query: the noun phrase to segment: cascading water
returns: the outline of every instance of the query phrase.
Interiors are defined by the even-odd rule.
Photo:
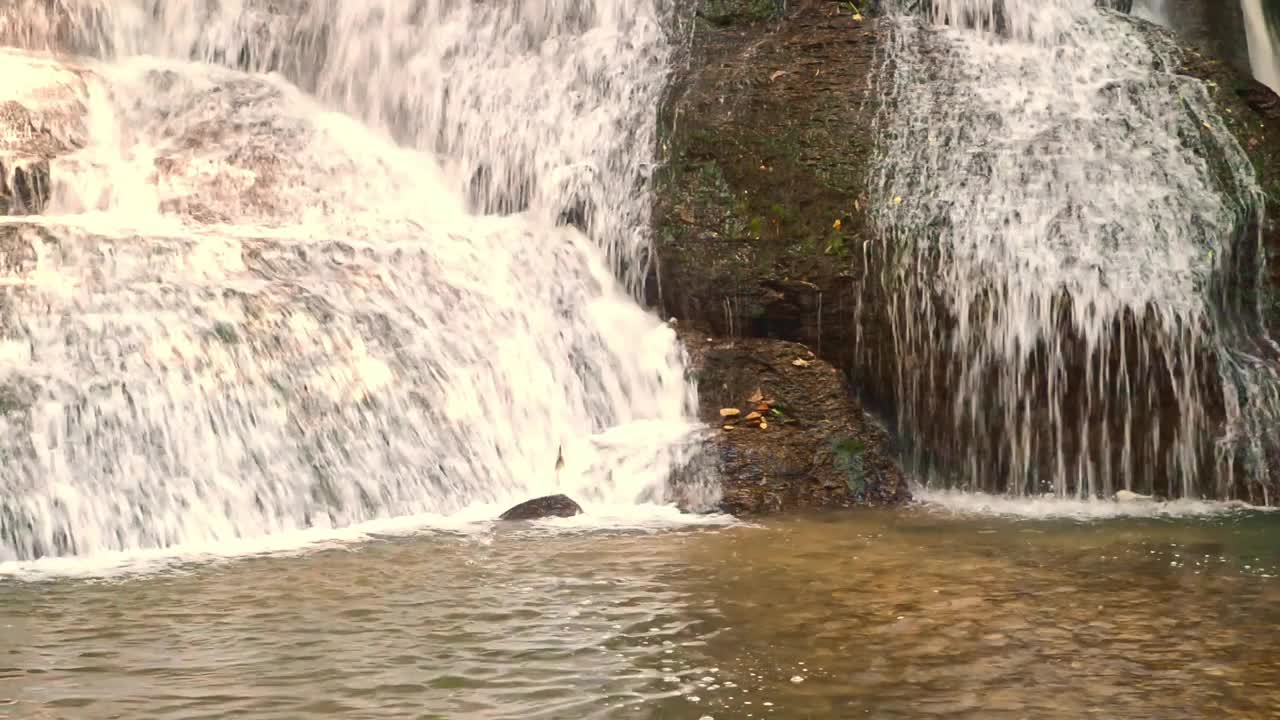
[[[1256,78],[1276,91],[1280,93],[1280,30],[1273,22],[1280,22],[1280,13],[1273,8],[1269,17],[1267,8],[1264,7],[1263,0],[1240,0],[1244,17],[1251,65]]]
[[[1244,497],[1261,503],[1275,498],[1267,468],[1275,459],[1267,427],[1277,427],[1275,348],[1260,332],[1255,284],[1260,254],[1261,195],[1248,160],[1216,114],[1208,87],[1178,73],[1174,47],[1119,13],[1095,7],[1095,0],[933,0],[906,4],[894,17],[881,85],[887,99],[875,179],[876,222],[885,245],[881,277],[894,330],[899,424],[920,449],[919,464],[956,486],[1018,494],[1107,495],[1122,489],[1172,496]]]
[[[41,89],[20,103],[67,97],[66,153],[50,153],[43,214],[4,220],[0,232],[0,561],[206,543],[517,499],[558,488],[552,468],[560,444],[567,462],[558,487],[590,503],[669,502],[668,473],[686,459],[696,403],[673,332],[632,300],[647,275],[647,178],[667,57],[666,7],[651,1],[557,0],[491,2],[334,0],[300,3],[186,0],[25,0],[0,13],[0,40],[32,49],[69,50],[84,56],[68,67],[3,50],[0,61]]]

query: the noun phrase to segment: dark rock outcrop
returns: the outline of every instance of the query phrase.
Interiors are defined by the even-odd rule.
[[[509,509],[500,516],[501,520],[509,521],[532,520],[550,517],[571,517],[583,513],[582,508],[573,500],[562,494],[556,494],[532,499],[519,504]]]
[[[925,420],[911,452],[931,455],[931,466],[955,467],[947,452],[973,439],[953,438],[945,444],[925,435],[934,430],[947,436],[948,407],[901,407],[896,391],[900,372],[916,372],[923,358],[897,357],[892,332],[892,303],[880,282],[886,260],[868,218],[870,183],[882,93],[875,84],[888,54],[877,49],[885,37],[885,24],[871,13],[856,16],[847,5],[813,0],[776,4],[737,0],[703,3],[688,69],[675,82],[662,116],[666,163],[658,178],[655,246],[660,277],[659,300],[665,315],[716,337],[775,339],[802,343],[846,374],[861,402],[887,419],[906,413]],[[1266,254],[1240,258],[1231,293],[1245,308],[1256,297],[1274,338],[1280,329],[1280,98],[1229,62],[1186,47],[1180,73],[1203,80],[1226,125],[1249,156],[1266,197],[1266,221],[1261,230]],[[1177,423],[1176,402],[1161,403],[1160,422]],[[1086,365],[1083,357],[1072,356],[1072,373]],[[1138,19],[1131,20],[1154,33],[1166,32]],[[1266,343],[1258,343],[1257,355],[1274,352]],[[1206,415],[1217,419],[1222,408],[1209,407]]]
[[[839,371],[799,344],[772,340],[718,340],[690,332],[681,332],[698,384],[702,419],[714,428],[709,441],[722,481],[721,509],[736,515],[811,508],[833,508],[894,503],[909,499],[907,485],[890,449],[888,434],[856,402]]]
[[[747,9],[734,16],[740,21],[700,25],[689,72],[676,81],[663,117],[669,158],[659,178],[655,219],[662,306],[666,315],[707,330],[713,336],[770,338],[802,343],[850,374],[865,403],[891,417],[894,368],[887,359],[858,357],[858,347],[889,347],[891,329],[872,310],[884,305],[877,288],[863,282],[876,254],[865,252],[872,235],[868,225],[868,183],[877,108],[871,83],[877,66],[878,22],[873,16],[857,19],[842,5],[814,0],[791,3],[785,16],[761,22]]]

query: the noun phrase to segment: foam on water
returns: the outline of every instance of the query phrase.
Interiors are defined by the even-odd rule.
[[[445,516],[561,489],[587,505],[638,507],[677,500],[668,478],[694,453],[696,401],[674,333],[634,300],[647,273],[648,177],[654,146],[654,113],[667,62],[664,6],[611,0],[477,3],[332,0],[305,4],[64,0],[0,12],[0,36],[9,42],[89,53],[72,67],[76,83],[44,78],[67,102],[76,139],[48,162],[52,189],[44,216],[5,220],[0,308],[0,561],[166,554],[173,548],[244,552],[397,517]],[[713,485],[680,488],[690,505],[715,496]],[[567,463],[558,479],[552,469],[560,445]]]
[[[882,234],[880,281],[886,292],[895,345],[899,426],[917,446],[920,470],[958,487],[1023,495],[1108,496],[1121,489],[1179,497],[1245,498],[1264,503],[1274,500],[1275,445],[1267,440],[1278,415],[1275,346],[1260,330],[1256,284],[1261,253],[1262,196],[1249,161],[1214,109],[1211,87],[1179,74],[1176,48],[1121,14],[1096,8],[1094,0],[931,0],[922,14],[903,12],[893,17],[880,88],[888,99],[881,129],[873,214]]]
[[[262,537],[176,545],[171,547],[112,551],[80,556],[49,556],[33,560],[0,561],[0,578],[26,582],[73,580],[110,580],[184,571],[207,564],[258,557],[302,556],[328,550],[357,550],[365,543],[420,536],[445,535],[465,541],[489,543],[497,533],[541,534],[590,533],[603,535],[620,533],[677,531],[683,529],[712,529],[742,524],[733,516],[715,513],[690,514],[668,504],[641,503],[603,504],[586,503],[580,516],[508,524],[493,519],[508,507],[501,504],[476,504],[447,515],[425,514],[373,520],[346,527],[316,527],[277,533]]]
[[[1274,512],[1277,508],[1252,505],[1238,501],[1215,501],[1188,499],[1163,500],[1153,499],[1122,500],[1095,498],[1076,499],[1047,495],[1017,497],[951,489],[925,489],[917,489],[914,494],[916,502],[929,509],[942,512],[966,515],[984,515],[1037,520],[1065,519],[1086,521],[1134,518],[1173,518],[1180,519],[1236,516],[1259,512]]]

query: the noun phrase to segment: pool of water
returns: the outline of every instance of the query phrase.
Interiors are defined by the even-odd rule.
[[[854,718],[1088,718],[1276,717],[1280,692],[1280,515],[1236,510],[1205,517],[1015,518],[923,506],[897,511],[870,511],[707,526],[625,529],[572,524],[508,527],[489,524],[384,536],[309,551],[160,566],[144,571],[70,577],[32,571],[0,578],[0,718]]]

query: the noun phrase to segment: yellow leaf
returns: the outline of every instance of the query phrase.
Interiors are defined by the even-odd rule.
[[[898,205],[902,204],[903,200],[904,199],[900,196],[896,196],[894,199],[894,204]]]
[[[856,22],[860,22],[863,20],[863,16],[859,13],[855,13],[857,14],[854,14],[852,19]]]
[[[834,222],[832,226],[834,230],[840,230],[842,225],[841,219],[837,218]]]

